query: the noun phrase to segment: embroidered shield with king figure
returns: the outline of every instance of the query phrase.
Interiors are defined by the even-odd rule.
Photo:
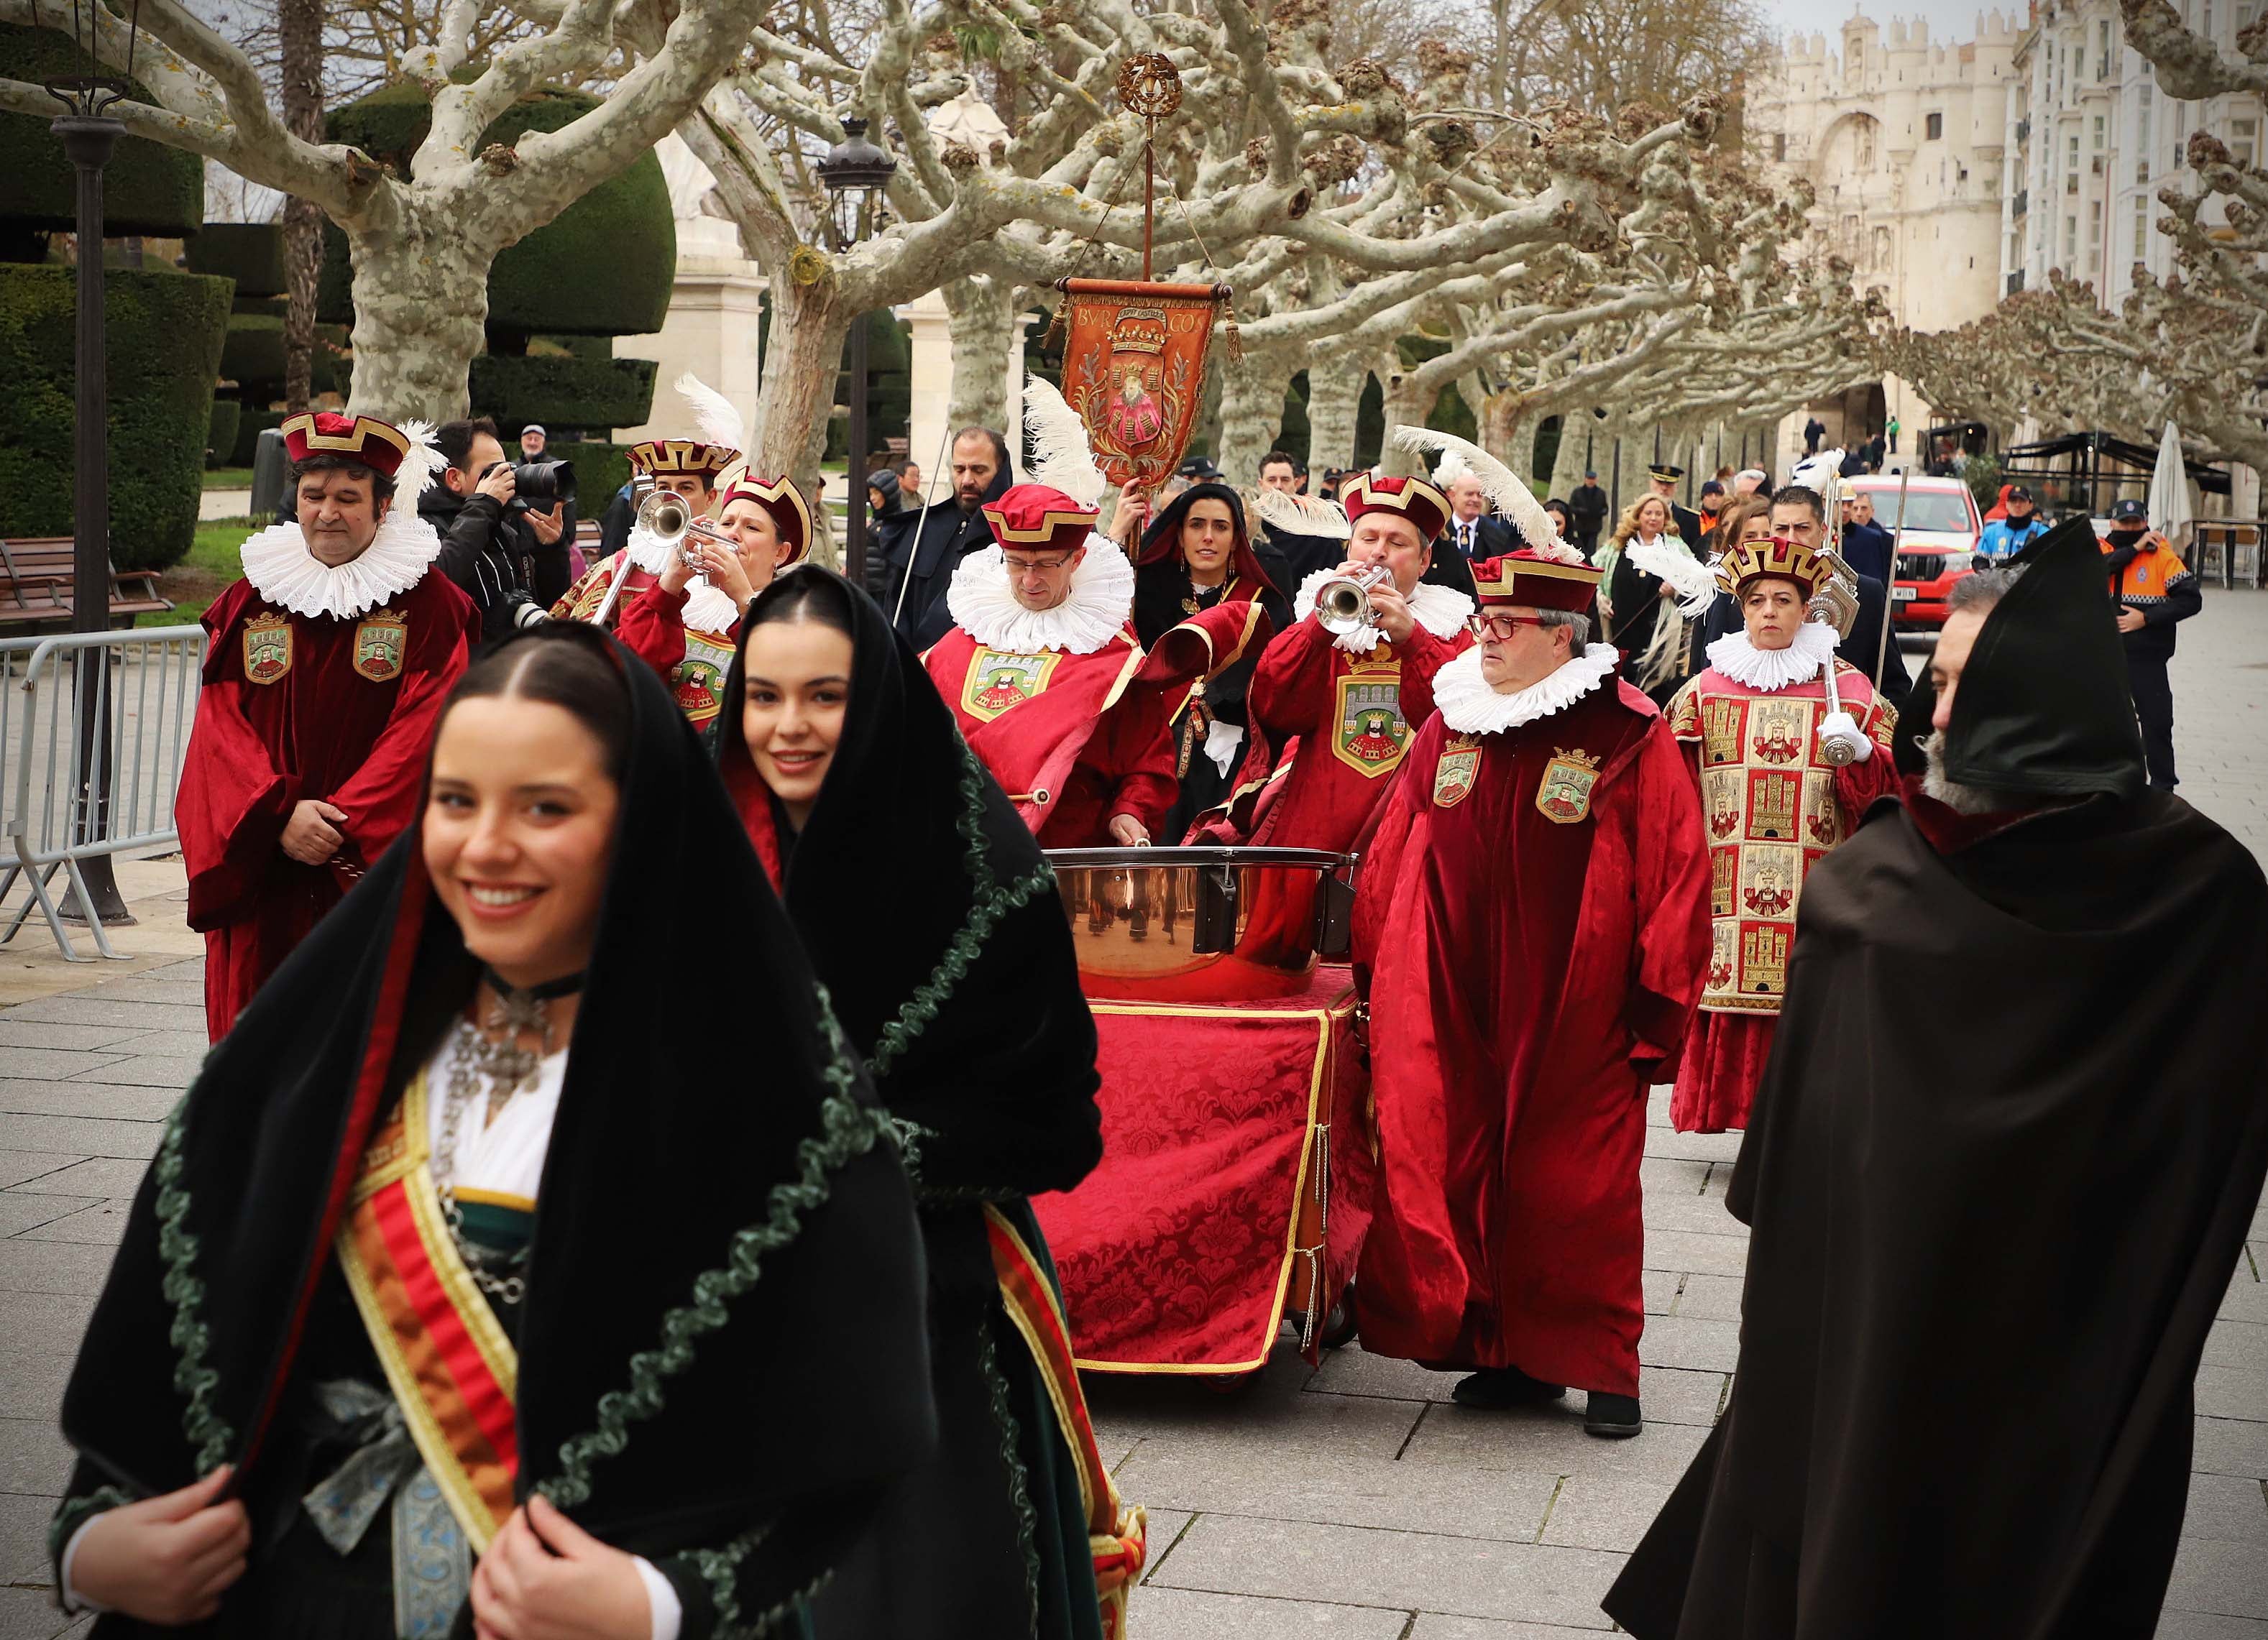
[[[987,723],[1019,704],[1044,692],[1063,655],[1057,651],[1027,653],[1004,652],[980,647],[972,658],[964,683],[961,706],[968,714]]]
[[[1539,784],[1535,805],[1546,818],[1561,824],[1574,824],[1587,818],[1591,794],[1599,778],[1599,760],[1578,749],[1556,748],[1556,755],[1546,767]]]
[[[1412,736],[1399,703],[1398,669],[1381,675],[1353,672],[1337,680],[1332,750],[1338,758],[1370,778],[1388,774],[1397,768]]]
[[[1433,805],[1445,808],[1454,806],[1469,795],[1476,782],[1483,750],[1477,738],[1460,734],[1447,740],[1437,764],[1432,793]]]
[[[387,681],[400,676],[405,660],[408,618],[402,612],[385,607],[367,615],[357,626],[354,643],[354,668],[358,673],[374,681]]]
[[[292,633],[289,617],[278,612],[272,611],[251,617],[246,623],[242,634],[244,668],[248,680],[263,685],[273,684],[290,672],[293,658]]]

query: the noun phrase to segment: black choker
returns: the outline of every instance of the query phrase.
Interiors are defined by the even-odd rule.
[[[483,965],[481,979],[507,1007],[545,1003],[578,993],[585,984],[585,972],[580,971],[522,989],[511,985],[498,975],[493,968]]]

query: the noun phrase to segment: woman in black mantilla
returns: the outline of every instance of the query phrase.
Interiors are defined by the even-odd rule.
[[[1064,1430],[1055,1397],[1079,1405],[1067,1342],[1052,1363],[1025,1326],[1059,1331],[1060,1298],[1028,1195],[1074,1186],[1100,1159],[1096,1040],[1054,879],[1027,828],[964,744],[912,648],[871,601],[832,573],[806,567],[766,590],[743,620],[740,651],[725,682],[719,754],[725,781],[898,1131],[912,1173],[930,1260],[930,1352],[941,1434],[937,1460],[902,1485],[855,1563],[814,1605],[818,1640],[947,1640],[1027,1633],[1054,1637],[1099,1636],[1098,1570],[1107,1602],[1139,1564],[1139,1513],[1121,1519],[1106,1474],[1083,1475],[1084,1430]],[[1130,1552],[1091,1553],[1091,1533],[1131,1539]]]
[[[1175,722],[1181,795],[1158,832],[1160,842],[1179,843],[1198,815],[1226,798],[1247,732],[1246,698],[1253,669],[1268,636],[1291,625],[1291,606],[1282,588],[1290,584],[1288,568],[1274,548],[1250,536],[1241,497],[1226,483],[1207,481],[1181,493],[1147,525],[1138,557],[1134,617],[1138,636],[1146,650],[1182,620],[1224,602],[1248,601],[1267,615],[1269,628],[1254,633],[1240,657],[1204,683],[1202,709],[1185,711]]]
[[[692,732],[651,670],[593,628],[561,622],[508,640],[460,681],[438,725],[423,817],[255,997],[168,1122],[65,1394],[62,1426],[80,1456],[50,1536],[66,1600],[107,1608],[97,1634],[128,1635],[213,1618],[222,1636],[522,1636],[671,1640],[798,1631],[805,1598],[865,1528],[890,1483],[926,1460],[935,1437],[923,1334],[918,1228],[883,1116]],[[671,952],[698,952],[703,995],[763,999],[747,1035],[705,1028]],[[651,887],[698,874],[700,905]]]

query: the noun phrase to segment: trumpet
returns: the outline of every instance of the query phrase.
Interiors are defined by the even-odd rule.
[[[1335,636],[1344,636],[1376,623],[1377,614],[1369,595],[1371,589],[1381,584],[1388,575],[1383,566],[1373,565],[1327,580],[1317,590],[1314,608],[1320,624]]]
[[[691,504],[683,497],[667,490],[656,489],[640,503],[634,519],[635,526],[679,551],[688,563],[695,563],[689,550],[696,538],[728,545],[714,528],[696,516]]]

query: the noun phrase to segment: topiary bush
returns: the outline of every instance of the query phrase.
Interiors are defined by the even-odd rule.
[[[238,312],[230,318],[219,371],[221,377],[237,383],[239,394],[247,403],[262,404],[283,395],[285,367],[284,320],[278,316]],[[349,373],[342,368],[347,334],[337,326],[318,326],[311,363],[311,393],[344,392]]]
[[[531,421],[553,430],[637,426],[648,419],[658,363],[637,359],[594,359],[553,356],[519,356],[488,354],[471,360],[470,400],[474,414],[491,416],[509,437]]]
[[[234,281],[237,312],[257,311],[252,304],[288,295],[281,224],[241,224],[210,222],[204,224],[186,247],[186,265],[189,272],[227,277]]]
[[[105,232],[107,235],[184,238],[198,233],[203,214],[203,161],[195,155],[139,137],[121,138],[104,171]],[[45,117],[0,114],[0,219],[14,239],[33,233],[74,231],[76,224],[76,172]],[[66,33],[0,24],[0,58],[11,77],[36,83],[48,77],[87,72],[91,65]],[[130,94],[147,101],[148,92],[136,85]]]
[[[232,286],[224,279],[149,269],[110,272],[107,286],[112,556],[120,568],[166,568],[189,550],[196,526],[213,389],[227,324]],[[11,264],[0,266],[0,378],[10,388],[0,399],[0,535],[67,535],[73,525],[75,394],[75,269]]]
[[[239,467],[249,467],[254,465],[260,432],[269,429],[279,428],[286,416],[286,412],[245,406],[241,407],[233,445],[222,465]]]
[[[206,465],[212,467],[225,466],[235,447],[243,406],[235,401],[217,396],[212,402],[206,443]]]

